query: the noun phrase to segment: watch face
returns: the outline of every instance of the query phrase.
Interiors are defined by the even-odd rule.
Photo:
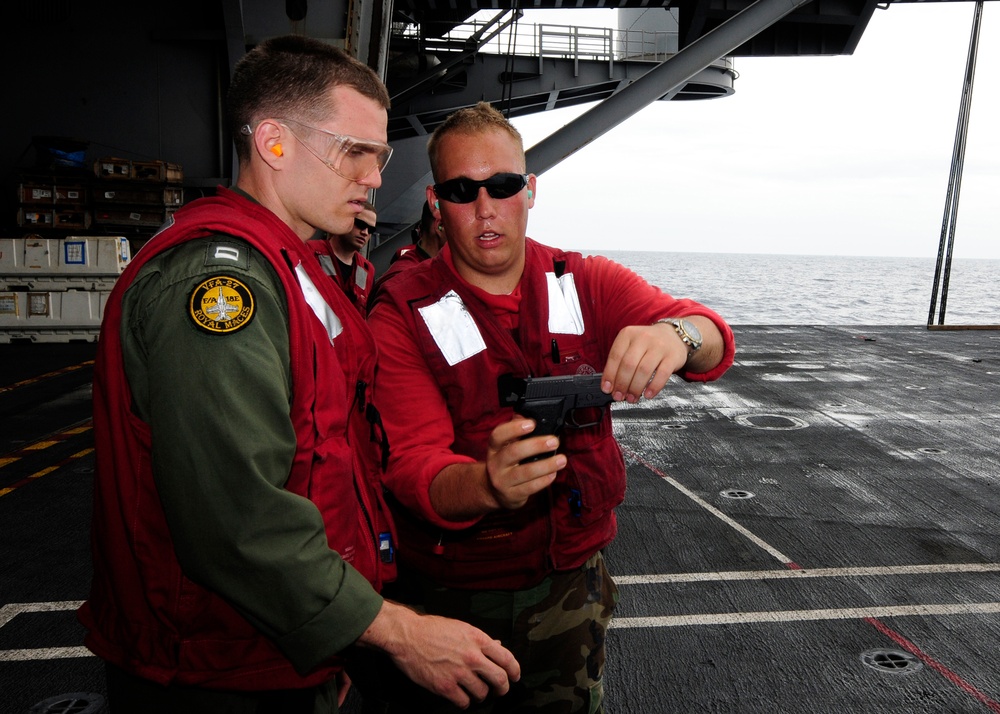
[[[699,330],[694,324],[687,320],[682,318],[677,318],[673,320],[673,324],[678,334],[689,347],[692,352],[700,349],[702,342],[702,337]]]
[[[688,334],[694,343],[700,345],[702,341],[702,335],[696,326],[692,323],[686,320],[685,319],[682,323],[683,328]]]

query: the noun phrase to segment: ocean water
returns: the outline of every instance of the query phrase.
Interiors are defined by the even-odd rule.
[[[927,325],[936,258],[915,258],[620,251],[586,251],[590,254],[601,254],[624,265],[675,297],[690,297],[718,311],[730,324],[903,325]],[[945,325],[1000,325],[1000,260],[954,259],[952,265],[945,319]]]

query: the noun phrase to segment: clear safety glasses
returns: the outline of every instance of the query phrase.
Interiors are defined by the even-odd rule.
[[[389,161],[393,151],[387,144],[377,141],[363,139],[331,132],[290,119],[279,119],[306,149],[333,171],[344,178],[353,181],[361,181],[376,170],[381,173]]]
[[[506,199],[520,192],[528,184],[528,175],[515,173],[498,173],[482,181],[478,181],[464,177],[455,178],[434,185],[433,189],[438,198],[449,202],[463,204],[475,201],[479,193],[479,188],[486,188],[488,195],[495,199]]]

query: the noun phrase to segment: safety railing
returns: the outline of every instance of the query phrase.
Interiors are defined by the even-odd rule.
[[[543,72],[545,58],[573,61],[576,74],[581,60],[591,62],[606,62],[611,73],[616,61],[660,63],[678,52],[678,33],[674,31],[651,31],[598,27],[569,26],[550,24],[515,24],[494,34],[478,51],[491,54],[537,57],[539,75]],[[432,32],[425,32],[421,41],[426,51],[468,49],[480,37],[489,35],[496,23],[473,20],[454,27],[439,36]],[[416,40],[420,39],[420,27],[412,25],[394,28],[396,36]],[[720,62],[733,71],[731,58],[723,58]]]

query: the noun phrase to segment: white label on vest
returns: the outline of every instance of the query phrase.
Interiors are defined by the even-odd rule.
[[[333,258],[329,255],[317,253],[317,257],[325,274],[329,276],[336,276],[336,269],[333,262]]]
[[[338,317],[322,296],[300,262],[295,269],[296,276],[306,302],[320,321],[324,326],[331,342],[343,332],[343,325]]]
[[[558,278],[552,273],[546,273],[549,308],[548,328],[550,333],[580,335],[584,334],[584,321],[573,274],[567,273]]]
[[[363,289],[366,287],[368,271],[363,267],[357,264],[355,271],[355,282],[358,288]]]
[[[436,303],[417,309],[433,338],[449,365],[452,366],[486,349],[486,345],[474,320],[459,296],[455,291],[450,291]]]

